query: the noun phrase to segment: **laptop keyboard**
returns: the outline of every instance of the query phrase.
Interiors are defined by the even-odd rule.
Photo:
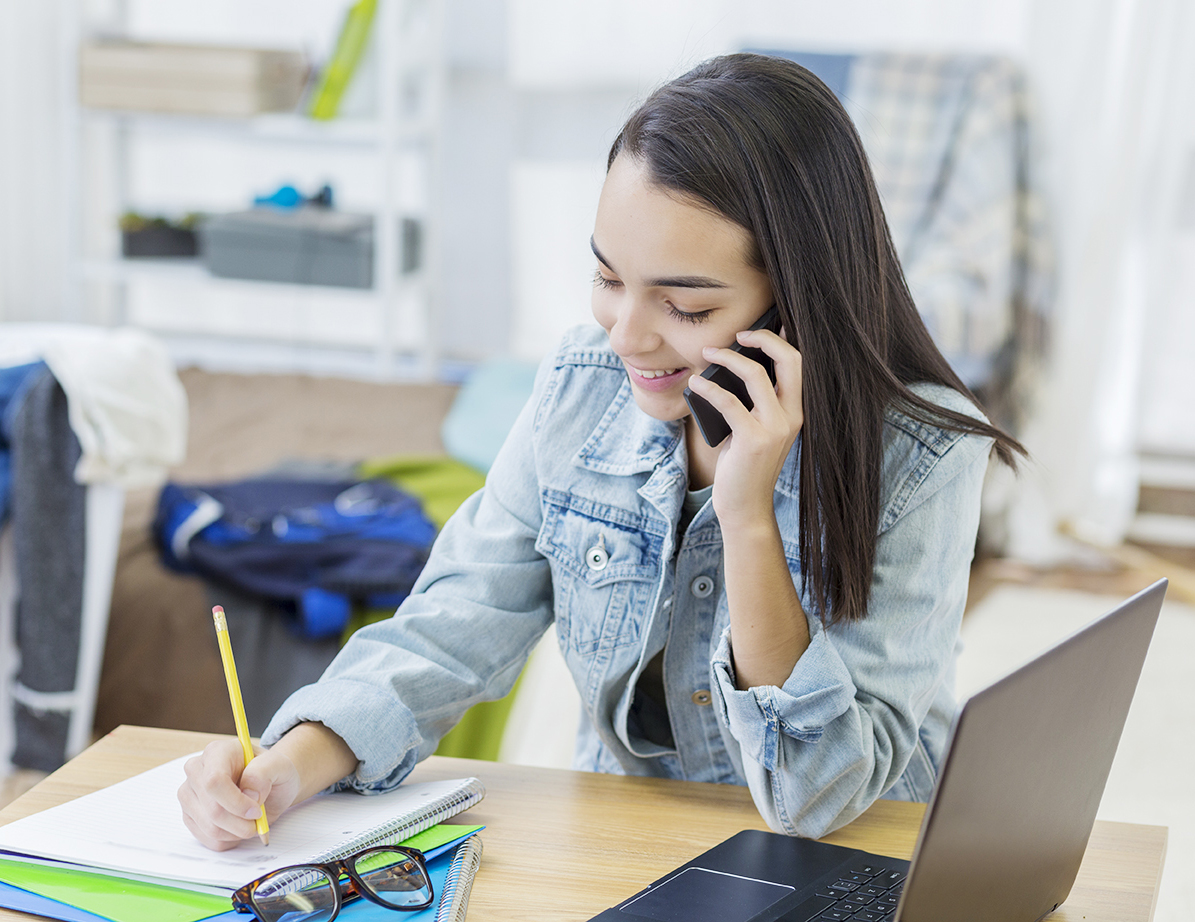
[[[816,896],[836,901],[812,918],[819,922],[887,922],[894,917],[906,876],[905,872],[874,865],[860,864],[836,880],[818,888]]]

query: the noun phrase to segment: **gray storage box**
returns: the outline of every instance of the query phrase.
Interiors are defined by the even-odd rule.
[[[244,212],[212,216],[199,226],[202,258],[212,273],[222,277],[307,284],[367,288],[373,284],[373,216],[350,214],[311,206],[290,210],[263,207]]]

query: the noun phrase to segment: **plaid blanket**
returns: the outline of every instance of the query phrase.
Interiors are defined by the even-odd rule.
[[[764,50],[794,60],[813,71],[838,95],[857,126],[873,170],[896,247],[916,303],[936,341],[963,381],[978,392],[992,418],[1016,431],[1027,415],[1043,360],[1053,282],[1053,253],[1035,169],[1030,102],[1021,70],[1014,62],[996,57],[968,55],[884,54],[851,55]]]
[[[870,54],[854,57],[843,99],[867,150],[894,239],[914,298],[936,342],[967,385],[980,389],[991,414],[1013,428],[1023,418],[1042,359],[1052,284],[1052,251],[1034,170],[1028,93],[1020,67],[1006,59],[983,56]]]

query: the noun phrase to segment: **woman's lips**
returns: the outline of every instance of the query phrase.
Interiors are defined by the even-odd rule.
[[[636,386],[646,391],[656,392],[668,390],[676,384],[679,380],[688,375],[688,367],[672,370],[663,369],[667,374],[660,374],[658,369],[639,370],[630,365],[626,365],[629,375]]]

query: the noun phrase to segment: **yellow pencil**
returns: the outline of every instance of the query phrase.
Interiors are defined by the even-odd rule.
[[[212,610],[215,627],[235,722],[237,734],[243,750],[246,768],[254,756],[229,635],[224,611],[221,606],[215,606]],[[264,846],[269,844],[269,828],[263,803],[261,810],[261,814],[256,820],[256,826],[259,838]]]

